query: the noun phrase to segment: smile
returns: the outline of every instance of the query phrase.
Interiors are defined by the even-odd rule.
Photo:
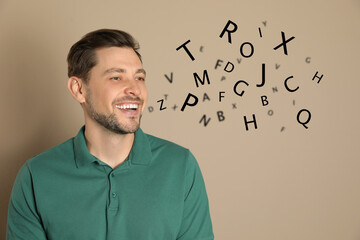
[[[121,105],[116,105],[116,108],[126,110],[134,110],[138,109],[139,105],[140,104],[119,104]]]

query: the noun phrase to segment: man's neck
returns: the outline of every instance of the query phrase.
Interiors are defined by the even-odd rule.
[[[131,150],[133,144],[134,138],[134,134],[116,134],[105,128],[96,123],[88,122],[85,126],[85,136],[86,142],[89,152],[100,160],[107,164],[114,169],[123,162],[124,162]]]

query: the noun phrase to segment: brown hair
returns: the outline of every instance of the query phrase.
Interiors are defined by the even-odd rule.
[[[97,49],[107,47],[127,47],[132,48],[141,60],[141,56],[138,51],[139,49],[139,45],[137,41],[129,34],[123,31],[111,29],[100,29],[95,31],[94,31],[87,34],[81,39],[72,46],[69,52],[67,57],[68,69],[68,77],[76,76],[82,79],[86,83],[88,82],[89,76],[88,77],[90,71],[97,63],[95,51]]]

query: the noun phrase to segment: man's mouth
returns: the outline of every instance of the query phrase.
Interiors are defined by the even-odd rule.
[[[139,104],[134,103],[132,104],[118,104],[114,105],[117,106],[115,107],[121,110],[132,110],[134,111],[138,109],[139,108]]]

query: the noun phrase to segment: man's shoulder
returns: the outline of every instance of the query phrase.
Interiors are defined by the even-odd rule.
[[[170,148],[176,151],[188,151],[188,149],[176,143],[169,140],[164,139],[147,133],[144,134],[147,136],[147,137],[152,148]]]
[[[145,134],[148,140],[152,157],[152,166],[161,166],[159,169],[167,169],[168,172],[182,172],[190,170],[188,169],[193,169],[197,167],[197,162],[191,151],[187,148],[171,141],[149,134]]]
[[[74,154],[73,147],[73,139],[75,138],[71,138],[67,140],[40,153],[27,160],[26,164],[29,166],[42,166],[50,164],[59,163],[58,159],[59,160],[69,159],[73,159]]]
[[[145,133],[149,141],[150,146],[153,153],[157,153],[170,154],[174,157],[175,156],[183,157],[187,158],[190,152],[190,150],[189,149],[171,141],[162,138],[149,134]]]

